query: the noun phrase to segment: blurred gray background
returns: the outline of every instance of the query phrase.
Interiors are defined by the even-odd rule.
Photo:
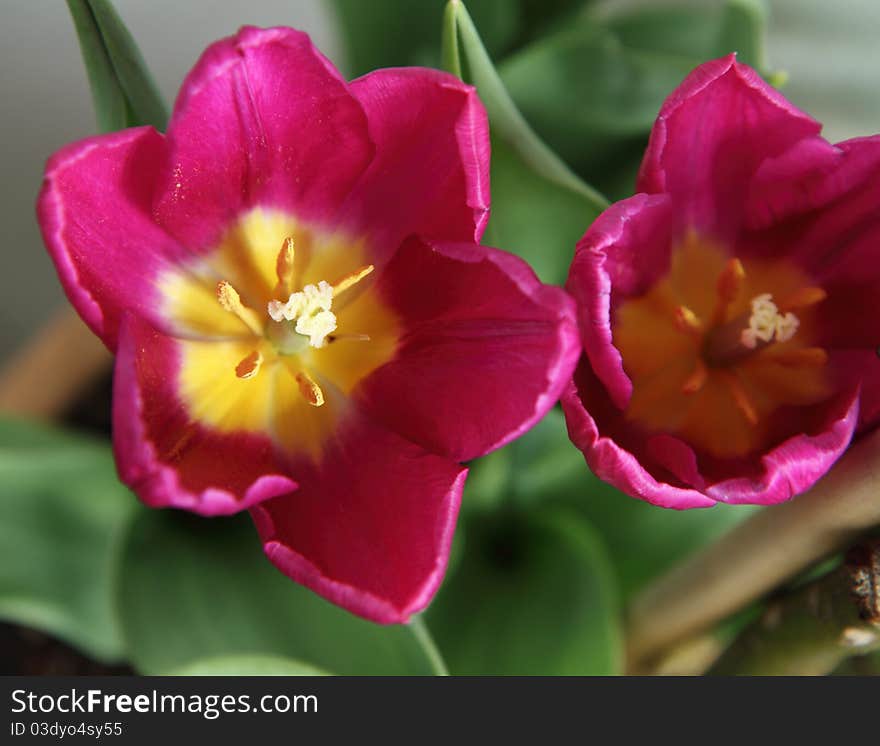
[[[43,248],[34,217],[34,203],[46,157],[63,144],[96,132],[87,81],[66,4],[61,0],[0,0],[0,76],[2,176],[0,180],[0,213],[3,241],[0,269],[0,362],[64,302],[55,274]],[[871,0],[771,0],[770,62],[774,68],[788,71],[791,78],[784,92],[792,101],[825,123],[825,135],[833,141],[880,131],[880,46],[876,41],[880,28],[880,2]],[[344,59],[330,3],[325,0],[189,0],[116,0],[116,7],[134,35],[167,101],[171,102],[183,77],[207,43],[235,31],[242,24],[295,26],[309,32],[322,50],[344,70]]]

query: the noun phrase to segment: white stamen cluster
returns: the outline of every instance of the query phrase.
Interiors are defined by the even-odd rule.
[[[751,302],[752,313],[749,319],[749,326],[741,332],[741,342],[747,349],[755,349],[759,341],[767,343],[772,341],[783,342],[790,340],[796,332],[799,326],[799,319],[793,313],[789,312],[782,314],[772,299],[772,294],[757,295]]]
[[[288,321],[295,322],[295,332],[309,337],[309,345],[315,348],[323,347],[329,334],[337,329],[337,319],[332,311],[333,287],[325,281],[320,281],[318,285],[308,284],[300,291],[292,293],[286,302],[271,300],[268,305],[268,313],[275,322]]]

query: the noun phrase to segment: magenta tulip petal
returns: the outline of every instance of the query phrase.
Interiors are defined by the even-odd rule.
[[[821,125],[791,105],[782,95],[766,84],[754,70],[736,62],[734,55],[702,65],[692,72],[663,105],[654,126],[637,185],[637,192],[669,193],[679,207],[677,217],[680,228],[694,227],[723,239],[734,236],[744,220],[743,197],[755,173],[765,159],[778,156],[802,140],[819,134]]]
[[[880,425],[880,357],[876,346],[869,349],[833,349],[831,353],[836,369],[840,371],[843,384],[859,389],[859,409],[856,430],[857,435],[870,430]]]
[[[448,74],[428,69],[402,68],[375,71],[353,82],[350,88],[367,112],[371,135],[377,146],[376,158],[364,178],[343,207],[340,220],[355,232],[369,234],[380,261],[412,233],[454,241],[479,241],[489,215],[489,134],[487,117],[474,89]]]
[[[264,500],[292,492],[298,487],[279,462],[272,441],[265,435],[242,433],[220,433],[191,420],[175,391],[175,382],[179,367],[177,343],[136,317],[126,315],[121,326],[115,371],[113,412],[114,450],[120,478],[150,506],[183,508],[204,515],[220,515],[238,512]]]
[[[577,360],[580,349],[573,305],[563,290],[542,285],[528,265],[516,257],[494,249],[468,244],[429,244],[413,238],[402,246],[381,275],[378,288],[405,324],[396,357],[363,381],[358,398],[375,419],[429,450],[459,460],[470,460],[504,444],[526,431],[554,405]]]
[[[846,449],[850,442],[857,422],[860,397],[856,394],[842,398],[837,411],[824,429],[815,435],[797,434],[770,451],[761,458],[761,470],[759,474],[733,478],[717,483],[707,489],[707,494],[720,502],[774,504],[786,501],[809,488],[824,475]]]
[[[296,493],[257,505],[251,510],[269,559],[284,573],[335,603],[378,623],[401,623],[425,607],[437,589],[445,571],[467,469],[455,463],[431,454],[361,417],[353,418],[338,434],[320,467],[297,467],[300,488]]]
[[[286,28],[260,29],[244,27],[236,36],[211,45],[183,83],[168,129],[169,159],[156,206],[157,220],[192,250],[213,246],[224,231],[245,209],[256,206],[279,208],[296,215],[302,221],[328,225],[338,206],[368,165],[373,153],[365,113],[331,63],[316,50],[306,34]]]
[[[575,375],[575,379],[563,393],[561,401],[567,424],[569,436],[574,444],[584,453],[587,464],[596,476],[628,494],[659,506],[678,509],[712,506],[717,501],[703,494],[702,490],[689,487],[678,480],[671,480],[671,472],[653,476],[642,464],[646,454],[634,454],[621,445],[617,439],[601,434],[598,426],[591,413],[594,409],[592,400],[586,407],[579,389],[597,387],[598,382],[592,374],[588,365],[582,364]]]
[[[623,368],[620,352],[612,344],[611,321],[612,317],[611,288],[620,296],[638,295],[668,270],[670,253],[670,203],[667,197],[640,194],[613,205],[599,216],[578,244],[566,287],[577,303],[583,345],[595,372],[619,408],[625,408],[632,391],[632,385]]]
[[[66,294],[86,323],[111,349],[115,349],[121,314],[128,310],[160,323],[153,280],[162,269],[179,261],[181,250],[175,241],[151,220],[152,191],[165,155],[165,144],[161,135],[151,128],[143,127],[91,138],[67,146],[49,159],[44,183],[38,202],[38,216],[46,244],[57,267]]]
[[[880,136],[855,139],[832,145],[820,137],[804,139],[778,157],[767,159],[758,170],[748,195],[748,229],[755,230],[770,227],[793,217],[808,217],[808,213],[823,209],[840,200],[848,200],[854,191],[869,189],[880,167]]]
[[[759,167],[749,188],[746,205],[746,228],[753,230],[760,230],[774,225],[786,219],[825,205],[851,187],[851,181],[843,174],[842,162],[846,160],[849,172],[857,164],[855,159],[847,159],[842,151],[819,136],[802,139],[778,156],[766,159]]]
[[[719,480],[717,474],[700,474],[696,453],[685,443],[669,436],[649,436],[613,420],[612,405],[599,403],[595,378],[587,365],[582,364],[561,400],[572,442],[584,452],[587,463],[597,476],[625,493],[662,507],[681,509],[712,506],[716,502],[773,504],[785,501],[807,489],[827,471],[848,446],[857,423],[859,402],[858,396],[843,397],[829,413],[828,421],[815,435],[799,434],[790,438],[761,457],[758,463],[743,462],[725,467],[726,475]],[[601,414],[608,418],[611,436],[600,433],[600,426],[593,417]]]
[[[880,325],[876,320],[876,300],[880,291],[880,263],[877,259],[880,242],[880,217],[877,185],[880,178],[880,136],[844,142],[837,146],[840,156],[835,169],[823,179],[821,187],[825,200],[803,216],[793,251],[798,259],[828,292],[829,297],[823,309],[825,335],[833,348],[876,348],[880,343]]]

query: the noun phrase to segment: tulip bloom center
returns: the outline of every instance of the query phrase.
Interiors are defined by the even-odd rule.
[[[192,419],[226,431],[271,432],[287,450],[318,456],[323,442],[348,404],[348,395],[360,379],[393,357],[398,338],[397,321],[370,283],[374,266],[365,262],[363,245],[350,237],[320,232],[283,213],[255,210],[239,221],[214,250],[181,271],[170,272],[160,282],[166,312],[183,336],[178,388]]]
[[[634,388],[626,416],[649,431],[676,435],[718,458],[737,457],[764,447],[773,436],[774,417],[788,406],[803,406],[823,400],[831,393],[824,349],[814,345],[816,316],[826,296],[801,270],[785,259],[769,261],[735,256],[691,230],[673,249],[670,270],[643,294],[623,301],[617,308],[613,328],[614,340]]]

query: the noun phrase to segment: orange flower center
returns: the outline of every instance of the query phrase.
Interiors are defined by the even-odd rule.
[[[624,301],[617,310],[612,332],[634,390],[625,415],[649,431],[677,435],[698,449],[719,457],[736,457],[764,447],[771,436],[770,416],[783,406],[803,406],[819,402],[831,394],[825,350],[814,345],[815,316],[826,295],[801,270],[786,260],[767,261],[731,258],[719,246],[691,231],[673,250],[670,271],[643,295]]]

